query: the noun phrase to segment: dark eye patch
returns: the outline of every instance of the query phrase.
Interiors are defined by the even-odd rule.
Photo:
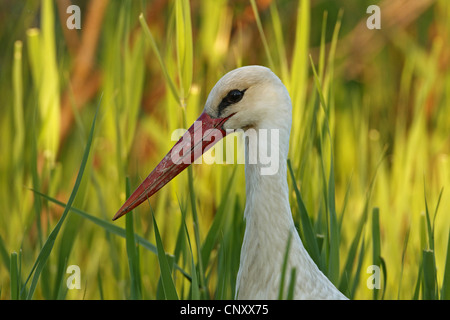
[[[230,91],[229,91],[227,95],[223,98],[218,107],[218,113],[219,117],[225,108],[240,101],[243,97],[245,92],[247,89],[242,90],[234,89]]]

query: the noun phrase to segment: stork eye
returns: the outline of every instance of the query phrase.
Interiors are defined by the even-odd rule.
[[[233,104],[239,102],[243,97],[245,91],[246,90],[242,91],[236,89],[230,91],[225,98],[226,102],[230,103],[228,104]]]
[[[247,89],[241,90],[235,89],[230,91],[229,91],[227,95],[223,98],[218,107],[218,116],[220,117],[223,111],[230,105],[234,104],[238,102],[243,98],[244,94]]]

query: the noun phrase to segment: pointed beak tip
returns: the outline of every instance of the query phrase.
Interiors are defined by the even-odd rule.
[[[113,216],[112,221],[114,221],[120,218],[121,217],[127,213],[122,210],[120,210]]]
[[[112,221],[118,220],[117,219],[120,217],[117,212],[112,219]]]

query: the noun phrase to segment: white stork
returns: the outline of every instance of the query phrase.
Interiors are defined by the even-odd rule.
[[[113,221],[130,211],[155,193],[219,140],[216,136],[211,140],[211,130],[219,130],[223,137],[228,133],[226,129],[243,129],[245,133],[250,128],[257,131],[261,129],[277,130],[278,140],[274,142],[268,135],[258,135],[258,141],[247,139],[245,144],[246,158],[245,168],[246,186],[246,205],[244,215],[246,223],[236,287],[236,299],[278,299],[282,266],[289,237],[291,238],[286,270],[296,269],[294,299],[347,299],[317,267],[305,249],[294,225],[289,202],[289,193],[287,179],[287,160],[292,119],[292,106],[288,91],[281,81],[270,69],[260,66],[247,66],[233,70],[222,77],[210,92],[203,112],[197,120],[202,124],[193,125],[128,199],[114,216]],[[278,151],[278,168],[271,174],[261,174],[262,170],[268,166],[257,161],[250,163],[248,155],[252,153],[256,155],[260,147]],[[176,161],[172,158],[178,156]]]

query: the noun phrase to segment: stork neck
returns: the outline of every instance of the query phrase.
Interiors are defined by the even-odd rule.
[[[295,228],[289,204],[289,196],[287,180],[287,149],[284,153],[284,147],[280,147],[278,157],[279,163],[278,168],[272,175],[265,175],[260,172],[266,165],[259,163],[251,163],[247,161],[245,165],[246,187],[246,204],[244,216],[246,221],[245,232],[241,251],[240,266],[237,279],[237,286],[236,297],[240,299],[276,299],[280,283],[277,276],[280,272],[290,233],[295,235]],[[291,247],[290,251],[304,252],[300,240],[297,236]],[[246,155],[257,146],[246,139]]]
[[[258,220],[267,226],[271,226],[275,222],[284,228],[293,225],[293,222],[288,197],[289,193],[287,181],[287,163],[288,141],[289,137],[283,131],[277,130],[267,130],[267,132],[259,130],[255,136],[251,133],[246,132],[246,138],[245,142],[246,154],[245,170],[246,182],[246,205],[245,216],[246,220]]]

